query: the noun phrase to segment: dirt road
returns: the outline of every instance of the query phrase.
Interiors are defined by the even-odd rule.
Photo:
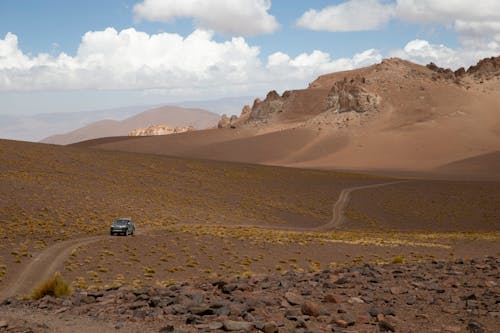
[[[326,231],[334,229],[340,226],[344,222],[345,218],[343,212],[349,201],[351,193],[358,190],[373,188],[391,185],[400,183],[408,181],[395,181],[393,182],[381,183],[377,184],[367,185],[348,188],[342,190],[338,198],[333,207],[332,215],[332,219],[327,223],[314,229],[314,230],[319,231]]]
[[[45,249],[33,258],[15,280],[5,286],[0,292],[0,299],[8,298],[14,296],[26,295],[39,283],[45,280],[53,274],[59,266],[63,264],[66,259],[70,256],[72,250],[80,246],[86,245],[103,239],[110,236],[94,236],[78,239],[73,239],[58,243],[55,244]]]
[[[27,295],[37,284],[51,276],[64,262],[70,255],[72,250],[78,247],[90,244],[108,238],[108,234],[77,239],[69,240],[55,244],[45,249],[33,258],[19,275],[17,279],[6,285],[0,292],[0,300],[11,297]],[[343,212],[349,201],[351,193],[358,190],[380,187],[405,182],[405,181],[390,182],[370,185],[360,186],[343,189],[333,207],[332,218],[328,223],[315,228],[295,228],[272,226],[263,228],[286,230],[328,231],[336,228],[344,222]],[[246,227],[263,227],[259,226],[246,225]],[[147,231],[142,230],[141,235]]]

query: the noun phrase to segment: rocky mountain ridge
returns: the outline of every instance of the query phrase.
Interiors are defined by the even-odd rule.
[[[466,71],[463,67],[454,71],[448,68],[440,68],[432,62],[424,67],[409,62],[398,58],[385,59],[381,63],[360,70],[341,72],[323,75],[308,85],[308,89],[287,91],[280,96],[275,90],[269,91],[264,100],[256,99],[251,107],[245,104],[239,117],[234,115],[230,117],[222,115],[218,123],[218,128],[235,128],[247,125],[265,124],[272,121],[276,114],[286,113],[293,108],[294,99],[298,95],[317,90],[316,95],[320,100],[314,116],[324,113],[331,116],[346,112],[363,113],[369,114],[380,110],[384,92],[393,88],[403,89],[410,80],[441,82],[443,84],[452,84],[468,90],[467,78],[481,82],[500,77],[500,56],[480,60],[476,65],[470,66]],[[400,77],[395,81],[391,78],[386,77],[385,73],[390,72]],[[306,121],[311,119],[302,119]]]

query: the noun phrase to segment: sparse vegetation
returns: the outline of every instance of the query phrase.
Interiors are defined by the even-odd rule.
[[[62,278],[59,272],[57,272],[51,277],[43,282],[34,289],[29,296],[31,299],[36,300],[48,295],[55,297],[59,297],[68,296],[72,294],[71,289],[68,283],[64,280]]]

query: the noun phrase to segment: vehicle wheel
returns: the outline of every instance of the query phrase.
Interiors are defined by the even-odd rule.
[[[110,236],[113,236],[115,234],[112,232],[110,232]]]

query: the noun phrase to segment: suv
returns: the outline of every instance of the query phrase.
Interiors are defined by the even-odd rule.
[[[135,225],[133,221],[129,218],[120,218],[115,221],[112,224],[110,228],[110,235],[121,234],[125,236],[130,235],[128,234],[133,235],[135,231]]]

